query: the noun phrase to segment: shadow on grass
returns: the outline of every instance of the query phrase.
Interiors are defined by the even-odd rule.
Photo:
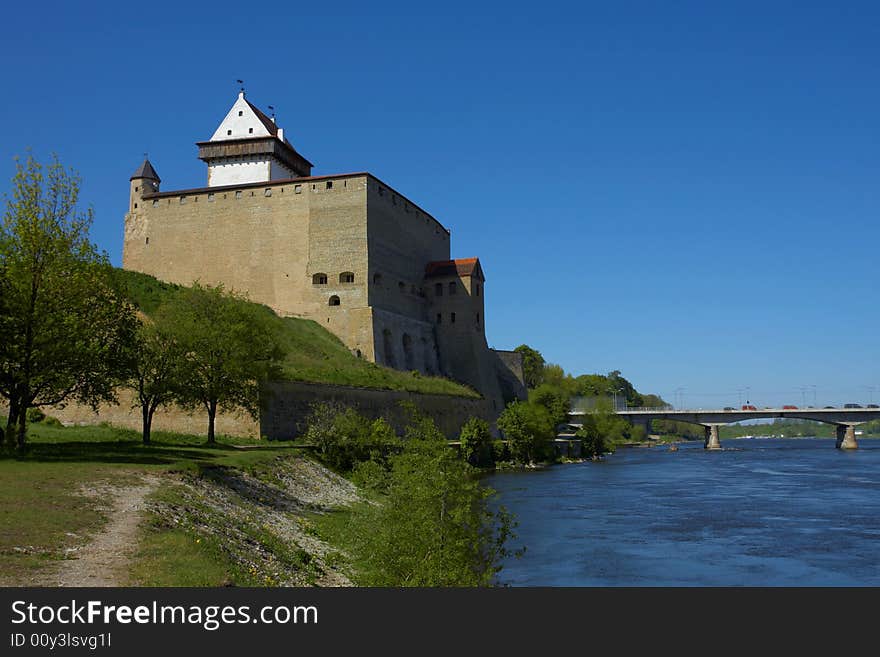
[[[168,465],[184,461],[203,463],[211,462],[215,457],[234,451],[234,447],[226,445],[198,446],[163,445],[157,442],[147,445],[131,441],[108,441],[104,442],[82,442],[36,443],[28,444],[23,452],[7,451],[0,453],[0,460],[32,461],[37,462],[69,462],[122,463],[152,465]]]

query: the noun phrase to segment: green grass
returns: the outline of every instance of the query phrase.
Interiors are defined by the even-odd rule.
[[[469,387],[441,377],[432,377],[385,367],[354,356],[337,337],[314,321],[297,318],[280,318],[263,305],[287,354],[282,366],[285,378],[289,380],[361,387],[464,396],[475,398],[480,395]],[[151,276],[137,272],[117,269],[116,275],[132,301],[147,315],[154,313],[180,286],[164,283]]]
[[[86,537],[99,529],[106,520],[99,500],[79,494],[80,488],[105,482],[117,486],[136,481],[143,473],[200,472],[211,466],[253,469],[281,455],[300,452],[289,444],[263,443],[250,439],[219,436],[217,446],[207,446],[203,437],[154,431],[154,444],[143,446],[139,432],[105,426],[89,427],[54,427],[39,423],[29,425],[28,446],[24,454],[5,452],[0,454],[0,584],[28,584],[31,577],[63,556],[64,548],[84,543]],[[189,549],[166,555],[169,569],[174,567],[173,560],[216,561],[218,555],[193,542]],[[163,546],[170,548],[181,537],[162,537],[146,532],[146,547],[158,550]],[[217,576],[220,565],[205,571]],[[240,573],[234,573],[239,581],[245,581]],[[224,566],[224,577],[230,569]]]

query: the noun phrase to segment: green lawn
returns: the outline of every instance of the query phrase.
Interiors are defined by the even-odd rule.
[[[28,448],[24,455],[4,453],[0,460],[0,584],[27,584],[30,577],[64,556],[65,548],[82,544],[105,523],[101,500],[81,495],[82,486],[94,487],[103,483],[121,486],[137,481],[144,473],[197,472],[212,466],[248,469],[257,467],[281,455],[299,452],[292,445],[218,436],[219,445],[206,447],[203,437],[154,431],[154,444],[144,447],[138,432],[105,426],[87,427],[53,427],[41,423],[29,425]],[[230,568],[216,547],[189,540],[181,533],[151,532],[147,526],[142,547],[142,568],[132,574],[148,583],[169,583],[167,574],[186,561],[194,564],[190,572],[181,571],[176,584],[221,585],[230,575]],[[239,581],[245,581],[241,574],[233,573]],[[167,494],[160,489],[158,495]]]
[[[468,387],[441,377],[430,377],[411,372],[405,372],[385,367],[354,356],[339,339],[314,321],[296,318],[280,318],[264,307],[276,329],[280,340],[287,352],[283,367],[284,375],[291,380],[384,389],[479,397],[478,393]],[[117,269],[116,274],[133,302],[146,314],[153,313],[180,287],[162,282],[151,276],[137,272]]]

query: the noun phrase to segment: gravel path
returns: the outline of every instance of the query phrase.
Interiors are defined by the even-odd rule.
[[[42,586],[93,587],[124,586],[127,582],[127,573],[131,558],[137,548],[137,531],[146,505],[145,500],[158,486],[160,479],[154,475],[143,476],[140,484],[124,487],[101,485],[86,488],[81,491],[85,496],[100,499],[107,505],[101,509],[109,515],[108,521],[101,531],[86,545],[67,549],[66,558],[55,567],[45,572],[34,584]]]

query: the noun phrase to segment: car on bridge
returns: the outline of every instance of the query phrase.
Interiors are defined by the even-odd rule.
[[[783,410],[798,410],[798,407],[793,405],[783,405]]]
[[[823,408],[827,409],[835,409],[835,407],[833,406],[827,406]]]
[[[733,407],[724,407],[723,410],[726,411],[733,411],[736,409]]]
[[[862,406],[858,404],[852,403],[848,403],[843,406],[847,409],[862,408]]]
[[[743,405],[741,410],[753,411],[757,411],[758,409],[753,405]]]

